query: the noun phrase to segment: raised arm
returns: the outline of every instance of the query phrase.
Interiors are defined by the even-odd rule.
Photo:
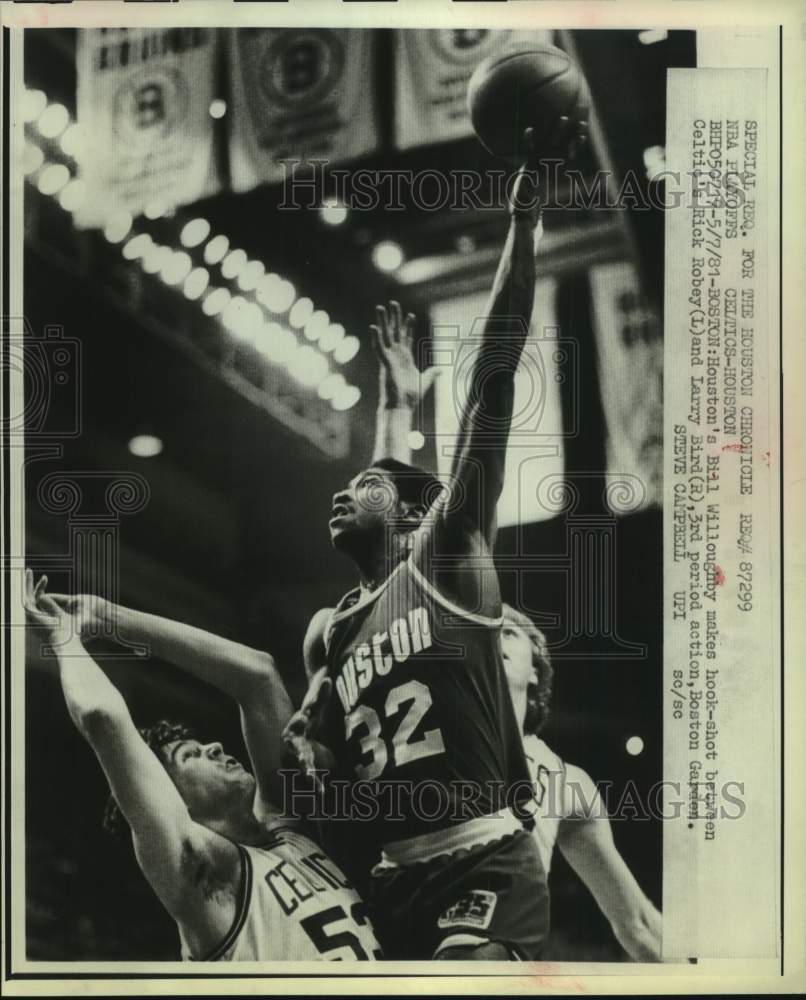
[[[634,961],[657,962],[661,957],[661,915],[644,894],[616,847],[604,805],[590,776],[578,767],[566,765],[567,815],[560,823],[557,843],[563,855],[590,891],[610,924],[619,943]]]
[[[226,911],[209,887],[237,887],[241,864],[236,846],[193,820],[171,778],[141,737],[119,692],[84,648],[62,609],[45,594],[42,579],[35,587],[29,570],[26,581],[26,609],[28,622],[54,650],[67,709],[74,724],[93,749],[132,832],[135,852],[141,869],[166,909],[192,936],[202,948],[221,939],[228,928]]]
[[[252,764],[257,785],[256,813],[268,811],[272,802],[279,802],[281,789],[277,772],[281,766],[283,753],[282,730],[294,710],[272,655],[194,627],[83,595],[71,598],[60,595],[52,595],[59,605],[77,617],[83,631],[91,633],[102,625],[113,626],[120,637],[148,646],[154,656],[181,668],[193,676],[212,685],[235,699],[239,708],[244,739]]]
[[[517,176],[511,198],[509,231],[485,312],[485,321],[473,358],[465,388],[466,399],[460,421],[451,469],[451,484],[462,501],[446,506],[443,521],[460,531],[479,530],[489,546],[494,538],[496,505],[503,489],[506,450],[513,413],[515,376],[528,335],[533,308],[536,278],[535,256],[536,242],[535,232],[540,222],[540,207],[537,188],[537,153],[572,157],[584,137],[577,125],[562,117],[546,149],[538,151],[533,148],[530,128],[524,134],[525,163]]]
[[[379,394],[373,462],[387,457],[411,464],[410,436],[413,414],[434,382],[439,370],[436,366],[420,371],[413,353],[414,314],[408,313],[404,319],[400,303],[391,301],[388,308],[376,306],[376,323],[369,327],[379,364]]]

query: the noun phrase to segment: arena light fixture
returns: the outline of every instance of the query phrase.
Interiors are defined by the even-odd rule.
[[[331,402],[333,409],[339,411],[345,411],[354,407],[359,401],[361,397],[361,393],[357,386],[347,385],[345,388],[338,392]]]
[[[221,264],[221,269],[223,277],[228,280],[234,280],[249,261],[247,255],[242,249],[234,249],[228,253]]]
[[[61,136],[59,142],[60,147],[65,154],[71,158],[75,159],[84,138],[81,127],[76,123],[72,123],[66,129]]]
[[[169,247],[151,242],[152,243],[143,254],[141,260],[141,265],[145,273],[155,275],[160,272],[172,252]]]
[[[346,379],[339,371],[328,375],[319,385],[317,391],[318,395],[324,400],[331,400],[347,387]]]
[[[413,430],[409,432],[407,439],[409,447],[412,451],[418,451],[425,445],[425,438],[421,431],[417,430]]]
[[[378,269],[384,272],[390,273],[398,269],[402,264],[405,258],[401,246],[395,242],[390,240],[386,240],[378,243],[374,248],[372,254],[373,262]]]
[[[290,310],[288,320],[291,326],[297,328],[302,328],[313,314],[314,310],[314,305],[311,299],[307,297],[302,297],[296,300]]]
[[[227,237],[219,234],[211,239],[206,246],[204,252],[204,262],[210,266],[214,266],[222,261],[229,249],[229,241]]]
[[[631,736],[626,740],[625,748],[628,754],[632,756],[637,756],[641,754],[644,748],[644,740],[639,736]]]
[[[327,312],[323,310],[315,310],[306,323],[304,327],[304,333],[306,338],[311,341],[318,341],[324,333],[328,330],[330,323],[330,318]]]
[[[163,443],[161,439],[154,435],[150,434],[140,434],[131,438],[128,444],[128,448],[131,454],[137,457],[144,458],[149,458],[158,456],[163,450]]]
[[[22,158],[22,165],[25,175],[29,175],[35,173],[44,163],[45,157],[41,147],[33,143],[27,142],[24,147]]]
[[[187,222],[184,226],[180,234],[180,241],[183,246],[187,248],[195,248],[205,241],[209,236],[211,229],[210,223],[205,218],[196,218]]]
[[[122,249],[122,254],[125,259],[130,260],[136,260],[142,258],[149,250],[153,245],[153,241],[148,234],[142,233],[130,238],[124,245]]]
[[[21,104],[22,118],[25,123],[30,123],[35,122],[44,111],[48,104],[47,98],[44,92],[40,90],[27,88],[24,92]]]
[[[67,108],[59,103],[52,103],[47,106],[37,119],[36,126],[41,135],[50,139],[54,139],[61,135],[70,123],[70,117]]]
[[[170,256],[166,259],[160,271],[161,278],[169,285],[177,285],[183,282],[189,274],[192,269],[192,261],[189,255],[183,251],[173,251]]]
[[[322,351],[327,352],[332,352],[345,337],[345,329],[343,325],[338,323],[331,323],[319,338],[319,346]]]
[[[217,97],[216,99],[212,100],[209,106],[209,113],[212,118],[217,119],[221,119],[226,115],[227,109],[226,101]]]
[[[360,347],[360,342],[357,337],[350,335],[340,341],[336,346],[333,353],[334,358],[338,364],[346,364],[354,358]]]
[[[58,193],[67,185],[71,177],[69,169],[63,164],[50,163],[44,166],[42,169],[37,182],[37,188],[43,194],[52,196]]]
[[[88,192],[87,184],[79,178],[72,178],[64,188],[60,194],[59,199],[59,203],[64,210],[73,213],[85,202]]]
[[[243,291],[254,291],[265,274],[265,268],[261,261],[257,260],[250,260],[238,275],[237,281],[239,288]]]
[[[218,315],[225,309],[231,298],[231,294],[227,288],[216,287],[210,290],[202,303],[202,310],[205,315],[212,317]]]
[[[197,267],[192,270],[185,279],[183,287],[183,293],[186,298],[194,301],[199,299],[208,288],[210,275],[207,269],[202,267]]]
[[[337,226],[343,224],[346,220],[348,216],[348,210],[344,205],[335,200],[331,200],[322,204],[319,211],[320,217],[325,224],[332,226]]]
[[[133,218],[129,212],[123,210],[113,213],[110,217],[104,229],[104,237],[111,243],[119,243],[127,236],[131,229],[133,224]]]
[[[256,293],[259,301],[268,309],[278,315],[282,315],[288,311],[296,300],[296,289],[292,283],[276,274],[268,274],[260,282]]]

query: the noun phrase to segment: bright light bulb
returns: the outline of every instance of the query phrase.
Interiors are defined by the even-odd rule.
[[[227,237],[223,235],[216,235],[206,246],[204,252],[204,260],[209,266],[213,266],[221,262],[229,250],[229,241]]]
[[[425,436],[418,430],[411,430],[408,435],[408,443],[411,450],[416,451],[422,449],[425,443]]]
[[[332,399],[331,404],[333,408],[338,411],[345,411],[350,409],[356,405],[361,397],[361,392],[357,387],[348,385]]]
[[[208,238],[211,229],[210,224],[205,218],[196,218],[186,223],[180,234],[180,241],[184,247],[191,248],[197,247]]]
[[[40,147],[32,143],[26,143],[23,152],[23,170],[26,175],[32,174],[40,168],[44,162],[44,153]]]
[[[169,247],[153,243],[145,250],[142,256],[141,266],[146,273],[151,274],[157,274],[162,268],[173,253]]]
[[[208,316],[216,316],[226,308],[232,296],[227,288],[214,288],[207,295],[202,305],[202,311]]]
[[[154,244],[149,234],[142,233],[130,238],[125,244],[122,250],[122,256],[128,260],[135,260],[144,256]]]
[[[253,260],[248,263],[239,274],[237,280],[238,286],[244,291],[252,291],[257,288],[258,283],[265,273],[264,265],[259,260]]]
[[[47,106],[47,97],[43,91],[36,89],[26,89],[23,96],[22,103],[22,115],[24,123],[30,123],[36,120],[40,116]]]
[[[166,261],[161,269],[161,277],[168,285],[175,285],[183,282],[190,272],[192,268],[192,261],[189,255],[182,251],[174,251]]]
[[[307,339],[313,341],[319,340],[323,333],[327,332],[330,322],[329,314],[323,310],[316,310],[307,321],[304,328],[304,333]]]
[[[147,458],[159,456],[163,449],[163,442],[158,437],[148,434],[141,434],[134,437],[129,441],[128,446],[130,453],[136,457]]]
[[[85,138],[83,131],[77,122],[69,125],[61,136],[59,142],[62,151],[68,156],[75,159]]]
[[[67,127],[70,122],[70,118],[68,109],[58,102],[50,105],[41,113],[37,121],[37,127],[39,131],[44,137],[53,139],[60,135]]]
[[[186,297],[191,300],[197,300],[203,295],[209,284],[209,273],[206,268],[201,267],[197,267],[190,272],[185,280],[183,288],[183,292]]]
[[[626,741],[625,748],[628,754],[632,756],[636,756],[641,754],[644,748],[644,742],[640,736],[632,736]]]
[[[392,241],[382,241],[375,246],[372,255],[373,262],[378,269],[388,273],[396,270],[400,267],[404,260],[404,255],[401,247],[396,243]]]
[[[227,103],[222,99],[214,99],[209,106],[209,113],[212,118],[217,119],[223,118],[227,111]]]
[[[104,229],[104,235],[107,240],[112,243],[119,243],[127,236],[133,225],[133,219],[130,213],[125,211],[120,211],[111,216]]]
[[[343,224],[346,220],[348,215],[348,211],[346,207],[338,202],[332,201],[322,205],[320,209],[320,216],[323,222],[332,226],[337,226]]]
[[[228,280],[235,279],[248,262],[248,258],[244,250],[236,249],[229,252],[222,262],[221,267],[223,277]]]
[[[357,337],[350,335],[341,340],[336,346],[333,353],[337,363],[342,364],[346,364],[354,358],[360,347],[360,342]]]
[[[45,166],[40,175],[38,180],[37,187],[42,194],[49,195],[54,195],[60,191],[69,181],[71,177],[69,170],[64,164],[50,164]]]
[[[310,298],[302,297],[297,300],[291,308],[289,315],[289,323],[296,328],[300,328],[304,326],[312,315],[314,311],[314,305]]]
[[[169,208],[165,202],[158,200],[153,200],[144,206],[143,213],[149,220],[156,220],[168,214]]]
[[[325,400],[332,399],[345,389],[347,385],[346,381],[341,373],[336,372],[328,375],[318,387],[318,395]]]
[[[76,211],[84,202],[88,193],[88,189],[86,183],[80,179],[76,178],[69,181],[69,182],[62,191],[59,198],[59,202],[62,208],[67,211],[72,212]]]
[[[328,329],[324,331],[319,340],[320,349],[326,352],[333,351],[337,346],[345,337],[345,330],[343,325],[335,323],[329,325]]]

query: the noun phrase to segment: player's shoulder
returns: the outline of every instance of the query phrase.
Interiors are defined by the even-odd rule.
[[[314,613],[308,624],[303,641],[303,652],[305,667],[309,677],[313,675],[325,662],[328,632],[333,613],[336,610],[332,607],[322,607]]]
[[[542,766],[544,770],[566,772],[568,766],[537,734],[526,734],[523,739],[524,752],[528,762],[536,769]]]

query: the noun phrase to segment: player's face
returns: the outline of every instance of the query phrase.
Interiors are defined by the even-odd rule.
[[[534,668],[532,643],[528,635],[520,626],[505,619],[500,631],[500,645],[505,672],[508,683],[512,691],[521,691],[536,680],[536,673]]]
[[[180,740],[166,746],[163,751],[166,768],[193,816],[202,817],[214,815],[222,808],[243,796],[254,794],[254,779],[236,759],[224,753],[221,743],[203,744],[195,740]]]
[[[386,522],[402,512],[396,487],[392,478],[385,470],[370,467],[353,478],[346,488],[334,495],[332,503],[329,524],[332,544],[337,548],[350,546],[351,539],[373,537],[384,538]]]

